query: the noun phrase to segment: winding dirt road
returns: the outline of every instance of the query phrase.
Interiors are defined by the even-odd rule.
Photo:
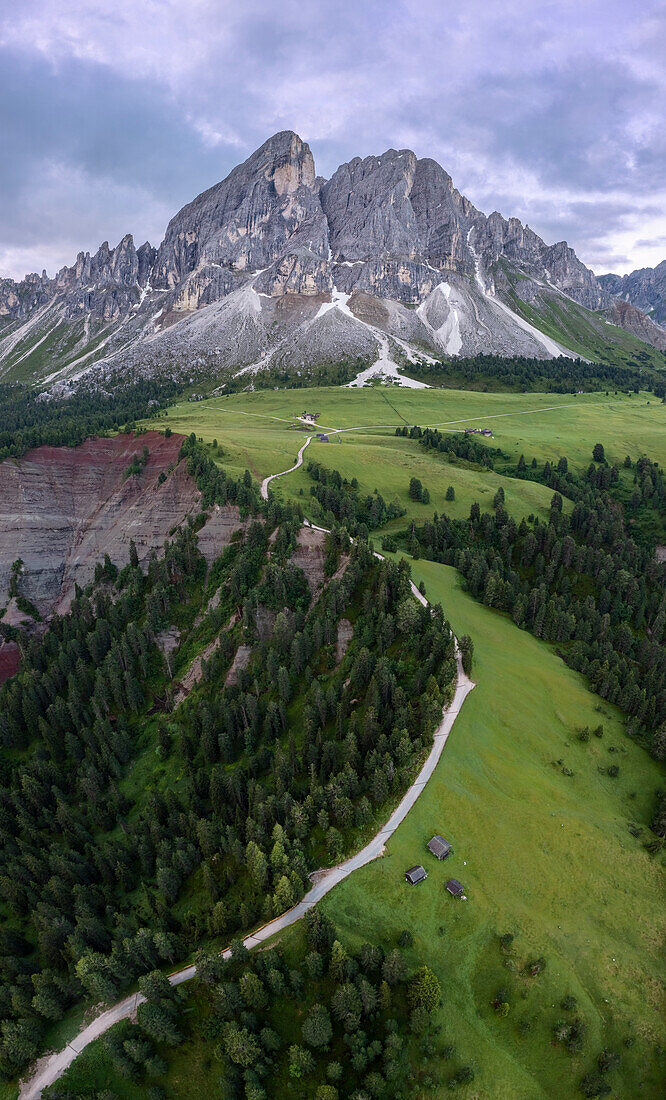
[[[460,653],[456,642],[457,684],[452,702],[443,712],[442,720],[434,734],[432,747],[417,776],[386,823],[363,849],[335,867],[315,872],[311,875],[312,887],[295,906],[246,937],[243,942],[248,949],[252,949],[299,920],[331,890],[351,874],[383,854],[386,844],[416,802],[435,769],[455,721],[467,696],[475,685],[464,672]],[[139,993],[134,993],[115,1004],[97,1017],[60,1051],[40,1059],[31,1078],[21,1085],[18,1100],[38,1100],[43,1089],[55,1082],[88,1044],[97,1039],[122,1019],[129,1018],[146,999]],[[169,980],[175,987],[195,977],[196,966],[190,965],[170,975]],[[427,606],[427,600],[411,582],[412,593],[423,606]],[[268,483],[280,473],[265,479],[261,488],[262,497],[266,500]],[[302,464],[303,452],[310,441],[310,436],[300,450],[297,464],[287,474]],[[222,952],[224,958],[230,957],[230,948]]]
[[[295,471],[303,464],[303,455],[305,450],[312,438],[310,435],[299,450],[296,463],[290,469],[274,474],[270,475],[264,479],[261,485],[260,492],[262,499],[268,500],[268,487],[271,481],[275,479]]]

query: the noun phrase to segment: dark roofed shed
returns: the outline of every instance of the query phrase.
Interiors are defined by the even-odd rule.
[[[414,885],[424,881],[428,876],[422,865],[416,865],[405,872],[405,879],[409,884]]]
[[[457,879],[450,879],[446,884],[446,889],[452,896],[459,897],[463,895],[464,891],[463,885]]]
[[[427,846],[430,852],[440,860],[446,859],[450,854],[452,850],[451,844],[441,836],[436,835],[429,841]]]

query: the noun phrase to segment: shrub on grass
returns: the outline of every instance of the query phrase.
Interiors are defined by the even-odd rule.
[[[599,1073],[588,1073],[582,1080],[580,1084],[581,1091],[585,1097],[596,1097],[608,1095],[611,1091],[611,1087]]]
[[[598,1055],[597,1062],[598,1068],[600,1073],[606,1073],[618,1067],[620,1063],[620,1056],[615,1052],[606,1048]]]
[[[462,1085],[467,1084],[474,1080],[474,1072],[472,1068],[468,1066],[465,1066],[460,1068],[454,1076],[449,1080],[448,1087],[450,1090],[454,1090],[458,1088]]]
[[[422,1006],[418,1006],[410,1013],[410,1029],[417,1035],[425,1035],[428,1029],[430,1022],[430,1014],[426,1008]]]
[[[412,1008],[422,1007],[429,1013],[438,1005],[441,997],[441,989],[438,979],[432,970],[426,966],[422,966],[415,973],[410,980],[407,992],[408,1002]]]

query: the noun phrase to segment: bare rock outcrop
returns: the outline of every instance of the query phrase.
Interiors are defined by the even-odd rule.
[[[349,619],[343,617],[338,621],[336,644],[336,663],[339,664],[344,657],[353,636],[353,626]]]
[[[340,166],[328,181],[317,178],[311,149],[293,130],[276,133],[223,180],[194,198],[172,218],[158,250],[147,243],[137,249],[128,234],[113,249],[105,241],[94,255],[84,253],[54,276],[31,274],[20,283],[0,279],[0,376],[47,378],[51,385],[79,379],[102,361],[105,374],[131,369],[144,374],[188,377],[193,363],[221,380],[236,372],[270,366],[295,372],[347,358],[373,362],[383,348],[372,328],[357,322],[346,298],[360,293],[373,296],[392,315],[423,306],[439,286],[467,281],[467,294],[460,293],[444,345],[425,329],[414,334],[411,354],[471,355],[479,352],[552,356],[548,341],[527,337],[524,319],[510,315],[516,296],[528,303],[537,327],[554,304],[566,313],[572,301],[591,311],[608,310],[617,296],[649,313],[657,324],[666,318],[666,263],[625,276],[596,278],[565,241],[548,244],[518,218],[480,212],[455,188],[449,174],[431,158],[418,159],[412,151],[390,149],[378,156],[356,157]],[[650,344],[658,338],[655,329],[627,314],[628,330]],[[486,310],[474,276],[478,273],[503,308]],[[613,330],[597,329],[612,344]]]
[[[183,437],[149,432],[138,437],[126,435],[88,440],[76,448],[39,447],[19,459],[0,462],[0,607],[7,604],[11,564],[20,557],[24,564],[19,588],[44,617],[68,609],[77,582],[82,588],[92,580],[96,563],[107,554],[120,567],[128,562],[130,541],[134,540],[140,562],[144,565],[153,550],[160,551],[171,529],[199,507],[199,492],[178,455]],[[215,509],[199,536],[201,549],[209,561],[219,554],[241,524],[237,508]],[[140,475],[125,476],[130,464],[146,445],[150,455]]]
[[[21,655],[18,645],[14,642],[0,638],[0,684],[15,675],[19,668]]]
[[[666,329],[657,324],[636,307],[619,297],[613,303],[610,318],[615,324],[662,351],[666,351]]]
[[[238,647],[231,665],[227,673],[225,680],[225,686],[234,686],[238,681],[238,674],[247,668],[252,654],[252,647],[244,644]]]
[[[316,599],[323,587],[325,578],[324,567],[326,554],[325,549],[326,533],[315,528],[305,526],[300,528],[296,538],[297,546],[290,559],[292,563],[303,571],[308,582],[313,599]]]
[[[666,327],[666,259],[652,268],[641,268],[623,276],[612,274],[599,276],[598,281],[613,298],[620,299],[631,304],[647,315],[649,319],[661,326]]]

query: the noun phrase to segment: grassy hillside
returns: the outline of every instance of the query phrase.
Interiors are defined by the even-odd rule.
[[[344,942],[357,947],[367,940],[394,946],[403,930],[411,930],[415,942],[405,952],[412,968],[425,960],[440,979],[444,1000],[434,1022],[441,1028],[426,1062],[429,1077],[442,1083],[422,1090],[422,1100],[448,1095],[448,1083],[458,1065],[472,1065],[475,1082],[457,1093],[468,1100],[536,1100],[579,1095],[578,1083],[604,1048],[621,1056],[621,1065],[607,1076],[614,1097],[660,1097],[664,1068],[656,1046],[665,1042],[663,985],[666,970],[659,950],[664,927],[660,861],[648,855],[628,827],[644,826],[651,816],[654,791],[664,779],[656,764],[626,738],[620,714],[594,697],[545,644],[537,641],[462,592],[454,569],[422,561],[412,565],[414,580],[425,582],[430,599],[442,601],[456,631],[474,634],[476,688],[468,698],[432,780],[388,846],[385,857],[355,873],[326,897],[321,907],[333,919]],[[197,993],[187,999],[184,1045],[160,1050],[169,1067],[162,1080],[171,1099],[211,1092],[220,1076],[214,1041],[200,1038],[206,998]],[[116,1074],[103,1043],[97,1042],[74,1065],[62,1083],[82,1096],[107,1086],[125,1100],[145,1094]],[[577,1018],[586,1025],[581,1051],[572,1055],[553,1038],[556,1023]],[[425,850],[426,840],[439,831],[454,844],[453,855],[441,865]],[[423,860],[430,877],[415,889],[404,883],[404,868]],[[304,931],[298,924],[277,940],[281,949],[300,950]],[[597,770],[608,763],[611,744],[621,752],[620,777],[614,780]],[[575,732],[583,725],[604,725],[604,738],[579,743]],[[467,901],[453,900],[442,887],[451,875],[463,881]],[[510,1012],[502,1017],[491,1005],[501,988]],[[536,977],[526,972],[526,964],[545,958],[545,969]],[[286,1095],[312,1096],[304,1082]],[[499,941],[508,932],[515,938],[506,950]],[[560,1007],[566,997],[577,999],[575,1009]]]
[[[577,1083],[605,1046],[619,1052],[623,1063],[611,1082],[617,1096],[659,1095],[664,1067],[659,1065],[655,1044],[663,1041],[664,967],[658,951],[664,929],[661,858],[648,856],[635,832],[648,826],[664,771],[624,735],[622,715],[588,691],[581,677],[566,668],[551,648],[463,593],[455,570],[429,562],[412,562],[414,579],[424,580],[430,600],[441,600],[455,630],[475,638],[477,687],[468,700],[431,785],[390,844],[386,859],[355,874],[325,900],[325,909],[349,937],[363,940],[375,929],[388,941],[406,927],[415,931],[414,957],[426,951],[446,990],[441,1019],[445,1041],[480,1070],[469,1096],[527,1098],[577,1094]],[[491,446],[502,448],[515,462],[521,452],[542,462],[565,454],[573,466],[585,470],[595,442],[603,442],[610,463],[645,453],[662,463],[666,460],[665,407],[651,397],[597,394],[572,397],[374,389],[365,391],[313,390],[306,397],[282,392],[247,394],[170,410],[169,421],[180,430],[195,430],[207,440],[217,437],[230,460],[249,458],[261,474],[291,465],[302,434],[285,430],[302,405],[320,413],[319,424],[341,430],[342,445],[312,443],[305,455],[358,479],[362,490],[377,488],[387,500],[396,495],[417,521],[441,506],[444,487],[454,484],[457,500],[445,506],[450,515],[466,514],[471,499],[490,502],[496,483],[505,487],[507,509],[514,514],[543,511],[551,498],[537,486],[448,462],[393,433],[396,425],[419,423],[459,430],[466,426],[492,426]],[[429,882],[414,891],[404,885],[402,870],[424,856],[424,842],[436,830],[451,838],[457,851],[449,865],[428,864]],[[559,1006],[566,996],[575,996],[587,1032],[582,1052],[573,1056],[552,1038],[555,1024],[568,1013]],[[274,484],[279,495],[307,497],[310,482],[303,469]],[[443,883],[451,873],[463,880],[470,900],[457,904],[444,893]],[[415,475],[431,490],[430,506],[409,501],[406,486]],[[501,1020],[490,1005],[501,985],[509,989],[510,1015]],[[523,974],[526,960],[545,956],[546,970],[536,979]],[[604,737],[580,743],[577,730],[604,724]],[[509,931],[516,938],[510,955],[503,954],[498,937]],[[450,1075],[449,1062],[440,1058],[433,1071],[444,1082]],[[619,757],[621,775],[615,780],[600,772]]]
[[[193,431],[209,443],[216,437],[225,451],[225,464],[234,469],[249,468],[261,478],[291,464],[305,434],[295,418],[305,409],[320,412],[318,424],[327,429],[343,429],[342,442],[347,444],[350,429],[392,434],[396,426],[419,424],[461,431],[467,426],[490,427],[495,438],[490,443],[517,457],[523,451],[542,460],[566,454],[571,461],[587,466],[593,445],[599,440],[605,444],[610,462],[621,462],[628,452],[635,456],[645,452],[662,463],[666,461],[666,406],[649,394],[632,395],[605,393],[573,395],[533,394],[488,394],[458,390],[421,390],[374,388],[358,391],[331,387],[301,391],[259,391],[173,406],[163,420],[151,420],[151,427],[161,423],[187,433]],[[298,432],[288,430],[290,424],[298,424]]]
[[[619,714],[598,700],[550,649],[462,592],[455,570],[429,562],[413,562],[413,579],[425,582],[430,600],[441,600],[456,632],[470,632],[475,640],[474,691],[467,701],[431,783],[390,844],[386,858],[351,877],[326,899],[323,907],[346,933],[362,941],[372,931],[389,940],[405,927],[414,931],[414,955],[426,954],[446,990],[440,1018],[445,1039],[481,1071],[469,1094],[495,1100],[576,1095],[575,1084],[605,1045],[621,1053],[622,1065],[612,1082],[617,1096],[660,1096],[661,1073],[654,1045],[665,1041],[663,985],[666,973],[660,951],[665,922],[662,901],[662,867],[629,832],[629,824],[646,825],[664,773],[625,736]],[[554,1023],[567,1014],[558,1007],[565,996],[574,995],[588,1030],[582,1054],[572,1057],[552,1041]],[[454,855],[440,867],[424,849],[433,832],[440,832],[454,843]],[[404,883],[403,870],[420,859],[427,860],[428,882],[413,890]],[[608,765],[610,744],[620,748],[621,770],[617,781],[601,775],[597,765]],[[510,1013],[500,1020],[490,1004],[501,985],[509,988]],[[464,882],[468,901],[453,901],[442,888],[450,874]],[[580,744],[576,730],[604,723],[604,738]],[[537,979],[525,976],[524,962],[544,955],[547,969]],[[498,937],[510,931],[515,937],[511,957],[503,955]],[[433,1072],[446,1080],[449,1066],[441,1059]]]
[[[620,465],[628,453],[635,459],[644,453],[663,464],[666,460],[666,407],[652,397],[598,394],[562,397],[546,394],[483,394],[459,391],[364,390],[319,389],[303,393],[265,391],[177,405],[150,425],[169,425],[178,432],[194,433],[210,445],[217,439],[216,461],[239,477],[246,468],[258,479],[292,466],[302,442],[314,432],[293,418],[305,409],[320,412],[319,424],[331,430],[328,444],[313,439],[305,453],[305,464],[315,460],[338,470],[349,479],[356,476],[362,493],[372,493],[376,487],[387,502],[397,497],[410,519],[423,523],[437,509],[457,518],[467,514],[473,500],[489,508],[498,486],[504,487],[507,511],[518,520],[531,513],[545,518],[553,494],[542,485],[513,479],[460,462],[450,463],[442,455],[422,450],[417,441],[395,437],[395,427],[410,424],[439,426],[443,431],[460,432],[467,426],[490,427],[494,435],[486,444],[503,450],[514,464],[522,453],[543,462],[564,456],[581,471],[588,467],[595,442],[604,443],[608,461]],[[272,491],[282,498],[300,501],[307,515],[311,482],[304,468],[272,484]],[[430,504],[415,503],[408,496],[409,480],[417,476],[430,491]],[[631,493],[633,474],[621,472],[627,491]],[[453,503],[443,499],[450,484],[456,493]]]
[[[666,355],[627,331],[611,323],[600,313],[588,310],[571,299],[558,295],[542,295],[535,300],[537,305],[525,301],[515,292],[510,296],[510,303],[515,312],[572,351],[593,362],[621,367],[646,368],[663,371],[666,365]]]
[[[449,463],[443,456],[426,452],[417,441],[388,435],[375,435],[350,432],[343,446],[328,446],[313,441],[305,454],[306,460],[315,460],[338,470],[348,480],[357,477],[361,494],[371,494],[376,487],[388,501],[397,498],[406,511],[407,521],[413,519],[419,524],[430,518],[435,510],[460,518],[468,514],[472,501],[477,500],[482,507],[490,508],[497,489],[502,485],[505,491],[505,508],[518,520],[531,512],[546,518],[553,493],[545,486],[507,478],[490,471],[484,471],[465,462]],[[277,491],[297,500],[302,489],[305,499],[303,506],[307,511],[311,482],[305,466],[276,485]],[[411,477],[418,477],[430,493],[430,504],[424,504],[410,499],[408,490]],[[404,528],[406,521],[404,517],[391,521],[387,529]],[[449,485],[454,487],[455,499],[452,503],[444,499]]]
[[[666,923],[663,908],[663,854],[649,855],[643,846],[665,770],[625,735],[622,714],[588,690],[582,677],[566,667],[551,646],[518,629],[507,617],[477,603],[462,590],[459,575],[446,565],[412,561],[413,580],[424,583],[430,601],[441,603],[457,635],[470,634],[475,644],[474,691],[466,702],[433,779],[388,846],[385,858],[353,874],[322,903],[348,944],[379,940],[394,947],[402,930],[410,929],[415,943],[406,951],[413,967],[425,959],[438,975],[444,992],[435,1047],[423,1060],[438,1085],[422,1090],[422,1099],[444,1096],[455,1065],[473,1065],[475,1084],[458,1092],[468,1100],[542,1100],[580,1095],[579,1084],[605,1049],[620,1060],[606,1078],[617,1098],[661,1097],[666,1067],[663,1061],[666,970],[660,950]],[[395,436],[395,426],[417,423],[460,432],[467,426],[492,427],[490,446],[501,448],[514,463],[521,453],[542,463],[566,455],[572,468],[586,470],[596,443],[603,443],[608,461],[620,465],[627,454],[666,462],[665,406],[648,395],[590,394],[576,396],[370,389],[359,392],[322,387],[304,392],[264,391],[178,405],[150,424],[197,435],[209,446],[208,454],[233,477],[249,469],[257,480],[291,466],[308,430],[294,418],[305,409],[317,411],[333,442],[312,442],[304,455],[357,480],[363,495],[378,490],[387,502],[397,496],[408,513],[393,525],[425,521],[435,509],[462,517],[475,499],[488,508],[499,485],[509,514],[546,516],[552,492],[539,483],[514,480],[422,449],[417,441]],[[209,1043],[191,1040],[166,1057],[170,1066],[164,1079],[168,1097],[212,1094],[220,1075]],[[121,786],[132,802],[153,785],[178,790],[184,766],[154,760],[162,718],[148,717],[138,744],[141,751]],[[145,1095],[137,1087],[112,1077],[99,1043],[74,1065],[73,1090],[86,1077],[91,1096],[103,1086],[126,1098]],[[172,910],[182,926],[203,931],[211,902],[196,873]],[[277,496],[308,506],[311,480],[304,468],[272,484]],[[205,619],[181,649],[178,676],[213,635]],[[425,842],[437,831],[453,842],[455,854],[442,866],[426,853]],[[403,870],[422,859],[430,874],[418,889],[405,885]],[[416,476],[430,490],[430,504],[417,504],[408,497],[409,478]],[[304,703],[297,677],[287,717],[299,730]],[[579,1049],[567,1050],[564,1034],[576,1018],[585,1030]],[[453,900],[443,888],[451,874],[463,882],[468,900]],[[310,841],[315,859],[328,860],[320,825]],[[580,742],[578,731],[603,724],[603,736]],[[633,471],[620,471],[623,491],[632,493]],[[195,997],[186,1007],[194,1021],[202,1010]],[[282,942],[298,944],[302,932],[294,928]],[[455,502],[443,502],[447,486],[454,485]],[[607,775],[610,763],[620,766],[617,778]],[[510,1006],[498,1013],[492,1002]]]

